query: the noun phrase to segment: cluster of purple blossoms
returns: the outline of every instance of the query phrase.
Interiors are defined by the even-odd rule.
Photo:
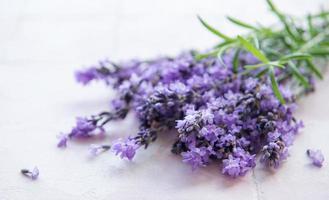
[[[140,127],[138,132],[125,139],[119,139],[110,146],[114,153],[122,158],[133,159],[137,150],[141,147],[147,148],[149,144],[156,140],[158,135],[167,132],[176,132],[177,136],[172,147],[172,152],[182,156],[183,161],[191,165],[193,169],[206,166],[213,162],[217,162],[223,174],[233,177],[243,176],[256,165],[256,156],[260,155],[260,160],[266,167],[277,168],[288,155],[288,148],[292,143],[302,124],[293,117],[293,113],[296,107],[295,98],[283,80],[278,84],[287,104],[284,105],[280,103],[273,93],[268,78],[264,77],[259,78],[250,74],[238,73],[243,71],[243,66],[257,64],[258,60],[249,53],[241,52],[238,60],[239,64],[238,71],[233,70],[233,53],[227,52],[221,59],[210,57],[199,60],[195,59],[194,52],[186,52],[174,58],[164,57],[148,61],[141,61],[135,60],[117,64],[107,61],[100,62],[99,65],[76,73],[77,80],[84,85],[94,80],[103,81],[117,91],[117,98],[112,101],[112,111],[98,114],[89,118],[78,118],[76,126],[68,133],[61,136],[58,146],[65,147],[67,140],[77,138],[86,138],[105,133],[107,123],[114,120],[124,119],[129,111],[134,112],[139,121]],[[97,155],[102,148],[101,146],[94,147],[92,153]],[[281,69],[277,69],[279,74]]]

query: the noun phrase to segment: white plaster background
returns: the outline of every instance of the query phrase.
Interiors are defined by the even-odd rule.
[[[271,173],[259,167],[241,179],[233,180],[228,179],[219,174],[217,166],[213,166],[193,172],[175,156],[170,153],[171,140],[163,136],[146,151],[141,150],[133,162],[123,161],[108,152],[92,160],[87,155],[88,143],[70,143],[68,148],[63,151],[56,148],[56,135],[61,131],[69,130],[74,122],[74,117],[92,114],[106,108],[113,93],[100,84],[94,84],[84,88],[74,82],[73,75],[74,70],[94,63],[99,59],[108,57],[118,61],[134,57],[147,58],[165,54],[173,55],[184,49],[196,48],[203,49],[212,46],[218,39],[203,29],[196,19],[196,14],[200,14],[212,24],[227,33],[237,33],[239,29],[229,24],[223,17],[227,15],[235,16],[248,22],[259,21],[269,25],[276,20],[270,15],[263,0],[185,0],[52,0],[0,0],[0,200],[20,200],[117,199],[160,200],[183,199],[227,199],[260,200],[311,199],[324,200],[329,199],[329,163],[325,163],[322,169],[312,167],[305,155],[306,148],[320,148],[329,161],[329,76],[319,84],[317,92],[301,100],[297,117],[304,120],[306,127],[297,138],[289,159],[277,172]],[[320,5],[329,5],[328,0],[274,0],[282,10],[299,15],[309,11],[316,11]],[[131,116],[126,122],[112,123],[107,142],[121,135],[135,133],[137,126]],[[20,169],[38,166],[41,174],[37,181],[31,181],[20,175]]]

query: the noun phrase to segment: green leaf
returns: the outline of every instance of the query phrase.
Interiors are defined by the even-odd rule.
[[[268,63],[270,62],[267,58],[261,51],[256,48],[248,41],[242,37],[240,36],[238,36],[238,39],[240,42],[244,47],[246,49],[250,52],[257,58],[264,63]]]
[[[233,39],[226,35],[220,32],[216,29],[211,26],[207,23],[199,16],[197,16],[199,20],[202,24],[205,27],[211,32],[221,38],[227,41],[232,41]]]
[[[283,24],[285,29],[288,34],[294,41],[299,42],[302,40],[296,36],[294,32],[294,31],[290,28],[294,26],[290,24],[289,24],[286,16],[279,11],[276,7],[271,0],[267,0],[267,4],[268,4],[272,12],[276,15],[277,15],[277,16]]]
[[[258,78],[262,76],[268,72],[269,68],[266,68],[262,70],[256,75],[257,78],[258,76]]]
[[[216,46],[213,47],[215,48],[219,48],[227,45],[232,44],[236,41],[233,40],[231,41],[225,41],[221,43],[216,45]]]
[[[306,67],[308,67],[308,69],[314,73],[315,73],[318,78],[323,79],[323,77],[321,73],[317,67],[311,62],[313,61],[307,60],[306,61]]]
[[[277,67],[284,69],[285,67],[283,64],[277,61],[272,62],[268,63],[269,65]]]
[[[211,56],[216,56],[218,54],[218,50],[215,50],[208,53],[202,54],[197,54],[195,55],[195,59],[198,61]]]
[[[312,17],[313,16],[309,15],[307,17],[307,22],[309,31],[312,37],[316,35],[317,33],[317,32],[314,27]]]
[[[244,68],[250,71],[253,70],[254,70],[267,65],[266,63],[259,63],[261,64],[251,65],[245,65]]]
[[[274,49],[267,47],[265,47],[263,48],[266,53],[267,51],[267,55],[272,55],[278,57],[282,56],[281,55],[279,52]]]
[[[281,104],[285,104],[285,101],[279,89],[279,88],[276,78],[275,79],[274,69],[275,68],[271,67],[269,69],[269,74],[271,82],[272,89],[274,93],[277,98],[281,103]]]
[[[303,53],[292,53],[294,54],[290,54],[279,59],[280,63],[282,64],[286,63],[291,60],[304,60],[313,58],[311,56],[311,55]]]
[[[313,15],[310,16],[313,18],[323,18],[329,16],[329,11],[323,11],[319,14]]]
[[[329,48],[317,47],[318,48],[313,48],[309,50],[308,49],[308,53],[314,56],[328,56],[329,54]]]
[[[308,81],[300,72],[297,68],[295,64],[291,61],[289,61],[288,64],[289,68],[290,68],[292,73],[300,82],[305,88],[309,88],[310,86]]]
[[[223,46],[222,47],[218,49],[217,56],[220,60],[222,56],[228,48],[232,47],[228,44],[229,45]]]
[[[256,30],[256,31],[259,29],[251,25],[241,21],[235,18],[228,16],[227,19],[233,23],[239,26],[249,29]]]
[[[327,40],[320,42],[319,45],[323,47],[329,47],[329,40]]]
[[[257,35],[253,35],[252,38],[256,49],[259,49],[260,47],[259,41],[257,37],[255,36]]]
[[[233,70],[236,74],[238,71],[239,63],[239,59],[240,49],[237,49],[235,52],[233,59]]]
[[[276,7],[271,0],[267,0],[267,3],[272,11],[276,13],[278,13],[278,11]]]

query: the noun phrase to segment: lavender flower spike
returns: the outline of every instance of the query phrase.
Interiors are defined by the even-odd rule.
[[[38,178],[39,174],[39,169],[36,167],[34,167],[32,171],[31,171],[27,169],[23,169],[22,168],[21,173],[26,176],[31,178],[32,180],[36,180]]]
[[[318,167],[322,167],[324,161],[324,157],[321,151],[322,150],[314,150],[308,149],[307,152],[308,157],[312,160],[312,164]]]
[[[136,143],[135,139],[131,138],[129,138],[124,141],[121,140],[123,139],[119,139],[112,144],[112,149],[113,151],[116,155],[120,155],[121,158],[127,158],[128,160],[132,160],[135,155],[136,151],[136,150],[141,146]]]

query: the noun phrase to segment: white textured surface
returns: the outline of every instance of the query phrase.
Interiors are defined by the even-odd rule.
[[[229,0],[188,0],[184,1],[174,0],[157,1],[153,0],[28,0],[0,0],[0,172],[0,200],[32,200],[107,199],[136,199],[141,200],[168,199],[225,199],[262,200],[311,199],[324,200],[329,199],[329,164],[325,163],[322,169],[312,167],[305,155],[305,150],[310,147],[320,148],[329,161],[329,107],[328,103],[329,73],[324,81],[319,84],[317,92],[300,102],[300,108],[297,114],[299,118],[304,120],[306,127],[297,138],[289,159],[277,172],[269,172],[259,167],[241,179],[231,180],[219,175],[217,166],[213,166],[194,172],[177,157],[170,153],[171,140],[162,137],[146,151],[140,151],[135,160],[131,163],[119,159],[111,154],[105,154],[94,159],[87,158],[88,143],[71,143],[67,150],[61,151],[55,147],[58,132],[69,129],[74,122],[74,117],[96,113],[108,106],[108,100],[111,96],[105,87],[97,83],[84,89],[73,81],[73,71],[84,64],[91,64],[98,60],[107,56],[116,60],[134,57],[150,57],[162,54],[174,54],[184,49],[197,48],[202,49],[212,45],[217,39],[201,27],[194,16],[198,13],[225,32],[232,33],[239,30],[223,20],[225,15],[232,15],[250,22],[261,21],[270,25],[274,20],[262,0]],[[328,0],[276,0],[277,4],[285,11],[297,14],[316,10],[322,4],[328,4]],[[137,127],[135,122],[131,119],[123,122],[112,124],[107,141],[120,135],[133,133]],[[19,169],[38,166],[41,174],[37,181],[31,181],[20,175]]]

